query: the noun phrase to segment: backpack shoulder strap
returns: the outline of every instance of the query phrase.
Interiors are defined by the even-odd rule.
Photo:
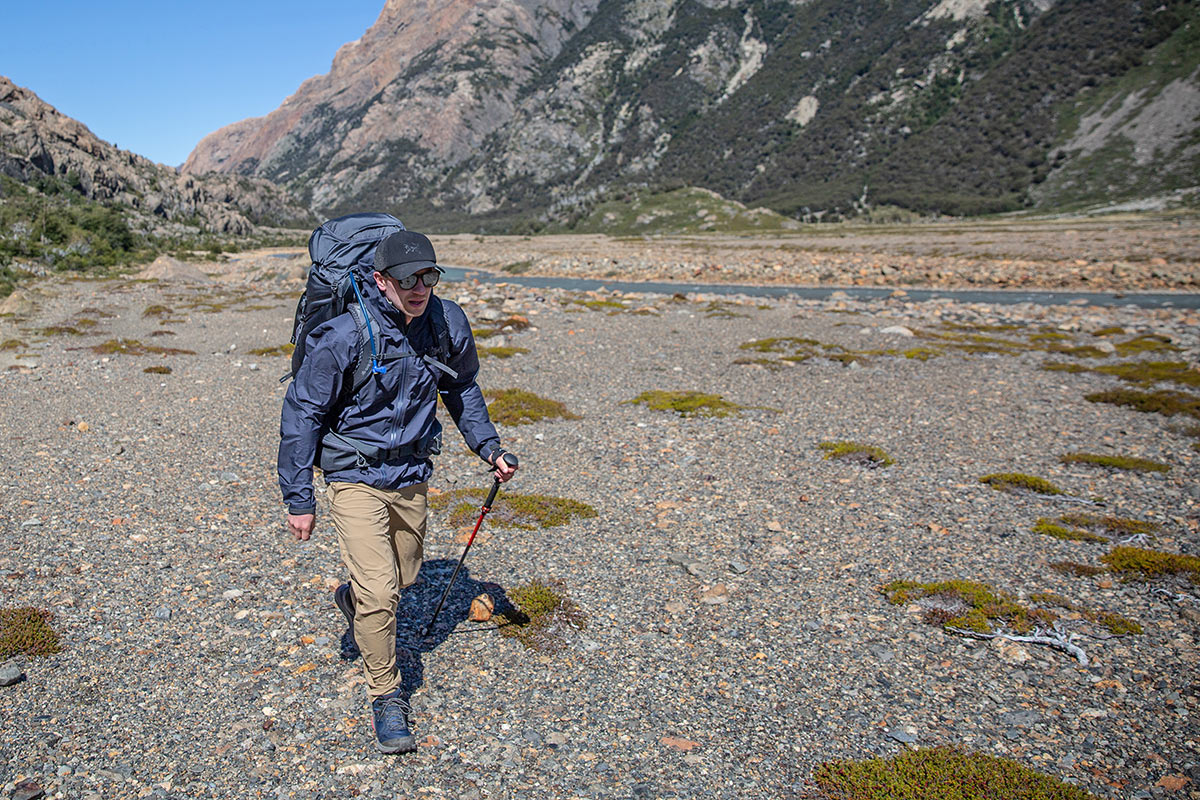
[[[372,343],[365,312],[358,303],[350,303],[348,309],[355,322],[358,335],[358,340],[354,360],[353,374],[350,383],[350,395],[355,394],[366,382],[372,373]]]
[[[448,323],[445,306],[437,296],[433,295],[430,302],[429,316],[435,342],[433,354],[426,353],[422,358],[428,365],[443,372],[453,378],[458,378],[458,373],[446,364],[453,355]]]
[[[431,299],[432,308],[430,314],[437,350],[437,357],[442,361],[448,361],[453,355],[445,304],[434,294]]]

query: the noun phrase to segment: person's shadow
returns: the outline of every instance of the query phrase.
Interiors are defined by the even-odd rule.
[[[498,584],[474,579],[465,565],[459,572],[434,625],[427,636],[420,635],[429,622],[456,565],[456,560],[442,558],[424,562],[417,581],[401,591],[397,611],[396,658],[401,677],[401,694],[406,701],[424,683],[422,654],[433,651],[450,636],[485,635],[509,623],[500,615],[518,619],[523,616],[508,598],[503,587]],[[494,602],[492,620],[480,623],[472,622],[460,627],[468,617],[472,600],[485,592]],[[348,626],[341,639],[341,657],[345,660],[355,660],[361,655]]]

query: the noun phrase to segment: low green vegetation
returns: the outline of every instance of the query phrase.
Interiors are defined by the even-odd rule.
[[[43,176],[26,186],[6,175],[0,175],[0,297],[8,296],[26,273],[25,265],[38,264],[57,272],[77,271],[103,275],[133,264],[150,261],[155,251],[144,237],[131,230],[120,211],[88,200],[66,179]]]
[[[249,350],[247,354],[262,356],[291,356],[295,348],[294,344],[289,342],[281,345],[260,347]]]
[[[1012,760],[946,747],[935,747],[903,752],[891,757],[826,762],[816,768],[812,779],[831,800],[1099,800],[1096,796],[1057,779],[1034,771]]]
[[[1167,575],[1180,575],[1188,577],[1194,584],[1200,582],[1200,557],[1171,553],[1129,546],[1118,546],[1100,559],[1111,571],[1127,578],[1138,578],[1146,580]]]
[[[926,623],[984,634],[1004,629],[1023,634],[1052,625],[1060,616],[1053,608],[1065,609],[1105,628],[1112,636],[1143,632],[1140,624],[1121,615],[1090,609],[1055,593],[1035,593],[1030,596],[1030,605],[1022,604],[1010,595],[978,582],[956,580],[923,584],[909,581],[895,581],[880,588],[891,604],[917,603],[924,607],[922,618]]]
[[[527,584],[515,587],[506,593],[511,605],[498,611],[499,630],[502,635],[515,638],[531,650],[554,651],[561,647],[565,633],[569,630],[583,630],[586,626],[586,616],[576,603],[567,597],[564,584],[560,582],[544,583],[537,580]]]
[[[1006,628],[1019,633],[1028,633],[1036,627],[1051,624],[1058,616],[1043,609],[1032,609],[1017,602],[1014,598],[983,583],[961,580],[925,583],[908,581],[894,581],[880,588],[891,604],[898,605],[924,600],[925,610],[922,618],[929,624],[937,624],[947,628],[956,628],[987,634],[998,628]]]
[[[502,424],[511,425],[529,424],[542,419],[560,418],[565,419],[580,419],[579,415],[572,413],[560,402],[541,397],[531,392],[514,388],[487,392],[491,400],[488,405],[488,411],[491,419]]]
[[[517,275],[525,273],[532,267],[533,262],[530,258],[522,261],[511,263],[501,267],[501,270],[508,273]]]
[[[526,348],[514,346],[499,346],[497,347],[481,347],[477,348],[477,354],[482,358],[493,357],[502,359],[506,359],[519,354],[526,354],[530,351]]]
[[[726,417],[748,407],[739,405],[723,399],[720,395],[691,391],[674,392],[659,390],[653,390],[642,393],[626,403],[642,404],[654,410],[675,412],[683,417]]]
[[[536,530],[564,525],[575,519],[595,518],[598,514],[592,506],[572,499],[543,495],[506,492],[498,496],[488,518],[493,524],[527,530]],[[476,519],[487,492],[481,488],[458,489],[429,497],[429,507],[434,510],[449,509],[448,521],[451,526],[461,527],[472,524]]]
[[[1085,464],[1103,467],[1111,469],[1144,472],[1166,472],[1170,470],[1169,465],[1142,458],[1119,456],[1114,456],[1077,452],[1060,456],[1060,462],[1067,464]]]
[[[1111,404],[1126,407],[1142,413],[1158,413],[1166,416],[1185,415],[1200,419],[1200,397],[1177,391],[1161,390],[1153,392],[1143,392],[1131,389],[1114,389],[1085,395],[1085,399],[1091,402]]]
[[[7,339],[0,343],[0,351],[14,350],[21,349],[27,346],[26,343],[18,339]]]
[[[1191,387],[1200,387],[1200,372],[1192,368],[1187,362],[1171,361],[1139,362],[1135,361],[1095,367],[1094,372],[1115,376],[1123,380],[1145,387],[1157,382],[1170,382]]]
[[[1071,541],[1100,542],[1105,543],[1109,541],[1108,537],[1099,535],[1087,530],[1066,527],[1048,518],[1040,518],[1032,527],[1032,532],[1062,540]]]
[[[824,441],[818,443],[818,447],[825,452],[825,459],[834,459],[872,468],[890,466],[896,462],[883,450],[876,446],[863,444],[851,441]]]
[[[1051,569],[1062,574],[1078,577],[1090,577],[1102,574],[1107,572],[1107,568],[1070,561],[1057,561],[1049,564]]]
[[[1162,529],[1157,523],[1126,518],[1094,514],[1086,512],[1073,512],[1059,516],[1058,520],[1064,524],[1103,532],[1113,536],[1153,535]]]
[[[1095,610],[1083,605],[1074,602],[1060,594],[1049,592],[1037,592],[1030,595],[1030,601],[1040,605],[1058,607],[1079,615],[1091,622],[1102,625],[1112,636],[1133,635],[1140,635],[1144,633],[1142,626],[1136,621],[1115,613]]]
[[[741,306],[735,303],[720,301],[712,301],[702,310],[706,318],[725,319],[744,318],[749,316],[741,312]]]
[[[31,607],[19,607],[15,608],[0,608],[0,661],[16,655],[35,657],[51,655],[60,651],[59,636],[52,626],[53,616],[49,611]]]
[[[154,366],[150,366],[143,369],[144,373],[165,375],[173,373],[172,372],[171,368],[167,366],[158,365]]]
[[[167,348],[144,344],[138,340],[134,339],[117,338],[106,341],[91,348],[93,352],[102,355],[123,355],[138,356],[151,354],[168,355],[178,355],[182,354],[195,355],[194,351],[176,348]]]
[[[598,203],[572,221],[570,229],[577,233],[602,233],[613,236],[626,236],[642,234],[691,233],[707,231],[734,232],[769,231],[799,227],[797,223],[775,212],[762,208],[750,209],[738,202],[726,199],[706,189],[685,187],[665,192],[615,190],[609,198]]]
[[[1017,492],[1028,492],[1046,495],[1058,495],[1063,494],[1062,490],[1049,481],[1041,478],[1020,473],[996,473],[980,477],[978,481],[1000,491]]]

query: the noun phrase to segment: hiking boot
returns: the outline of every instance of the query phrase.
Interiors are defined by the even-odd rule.
[[[373,725],[376,737],[376,747],[381,753],[392,754],[411,752],[416,749],[416,742],[408,727],[407,715],[411,712],[410,706],[400,695],[401,690],[397,688],[388,694],[379,697],[371,701]]]
[[[338,586],[335,591],[334,600],[336,605],[346,618],[348,627],[341,639],[340,656],[343,660],[353,660],[361,654],[355,639],[354,631],[355,604],[351,587],[347,582]]]

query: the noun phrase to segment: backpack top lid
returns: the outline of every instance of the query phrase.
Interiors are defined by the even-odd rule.
[[[346,269],[356,266],[365,267],[374,253],[374,249],[380,241],[391,234],[405,229],[399,219],[387,213],[356,213],[329,220],[314,230],[309,240],[308,247],[313,264]]]

